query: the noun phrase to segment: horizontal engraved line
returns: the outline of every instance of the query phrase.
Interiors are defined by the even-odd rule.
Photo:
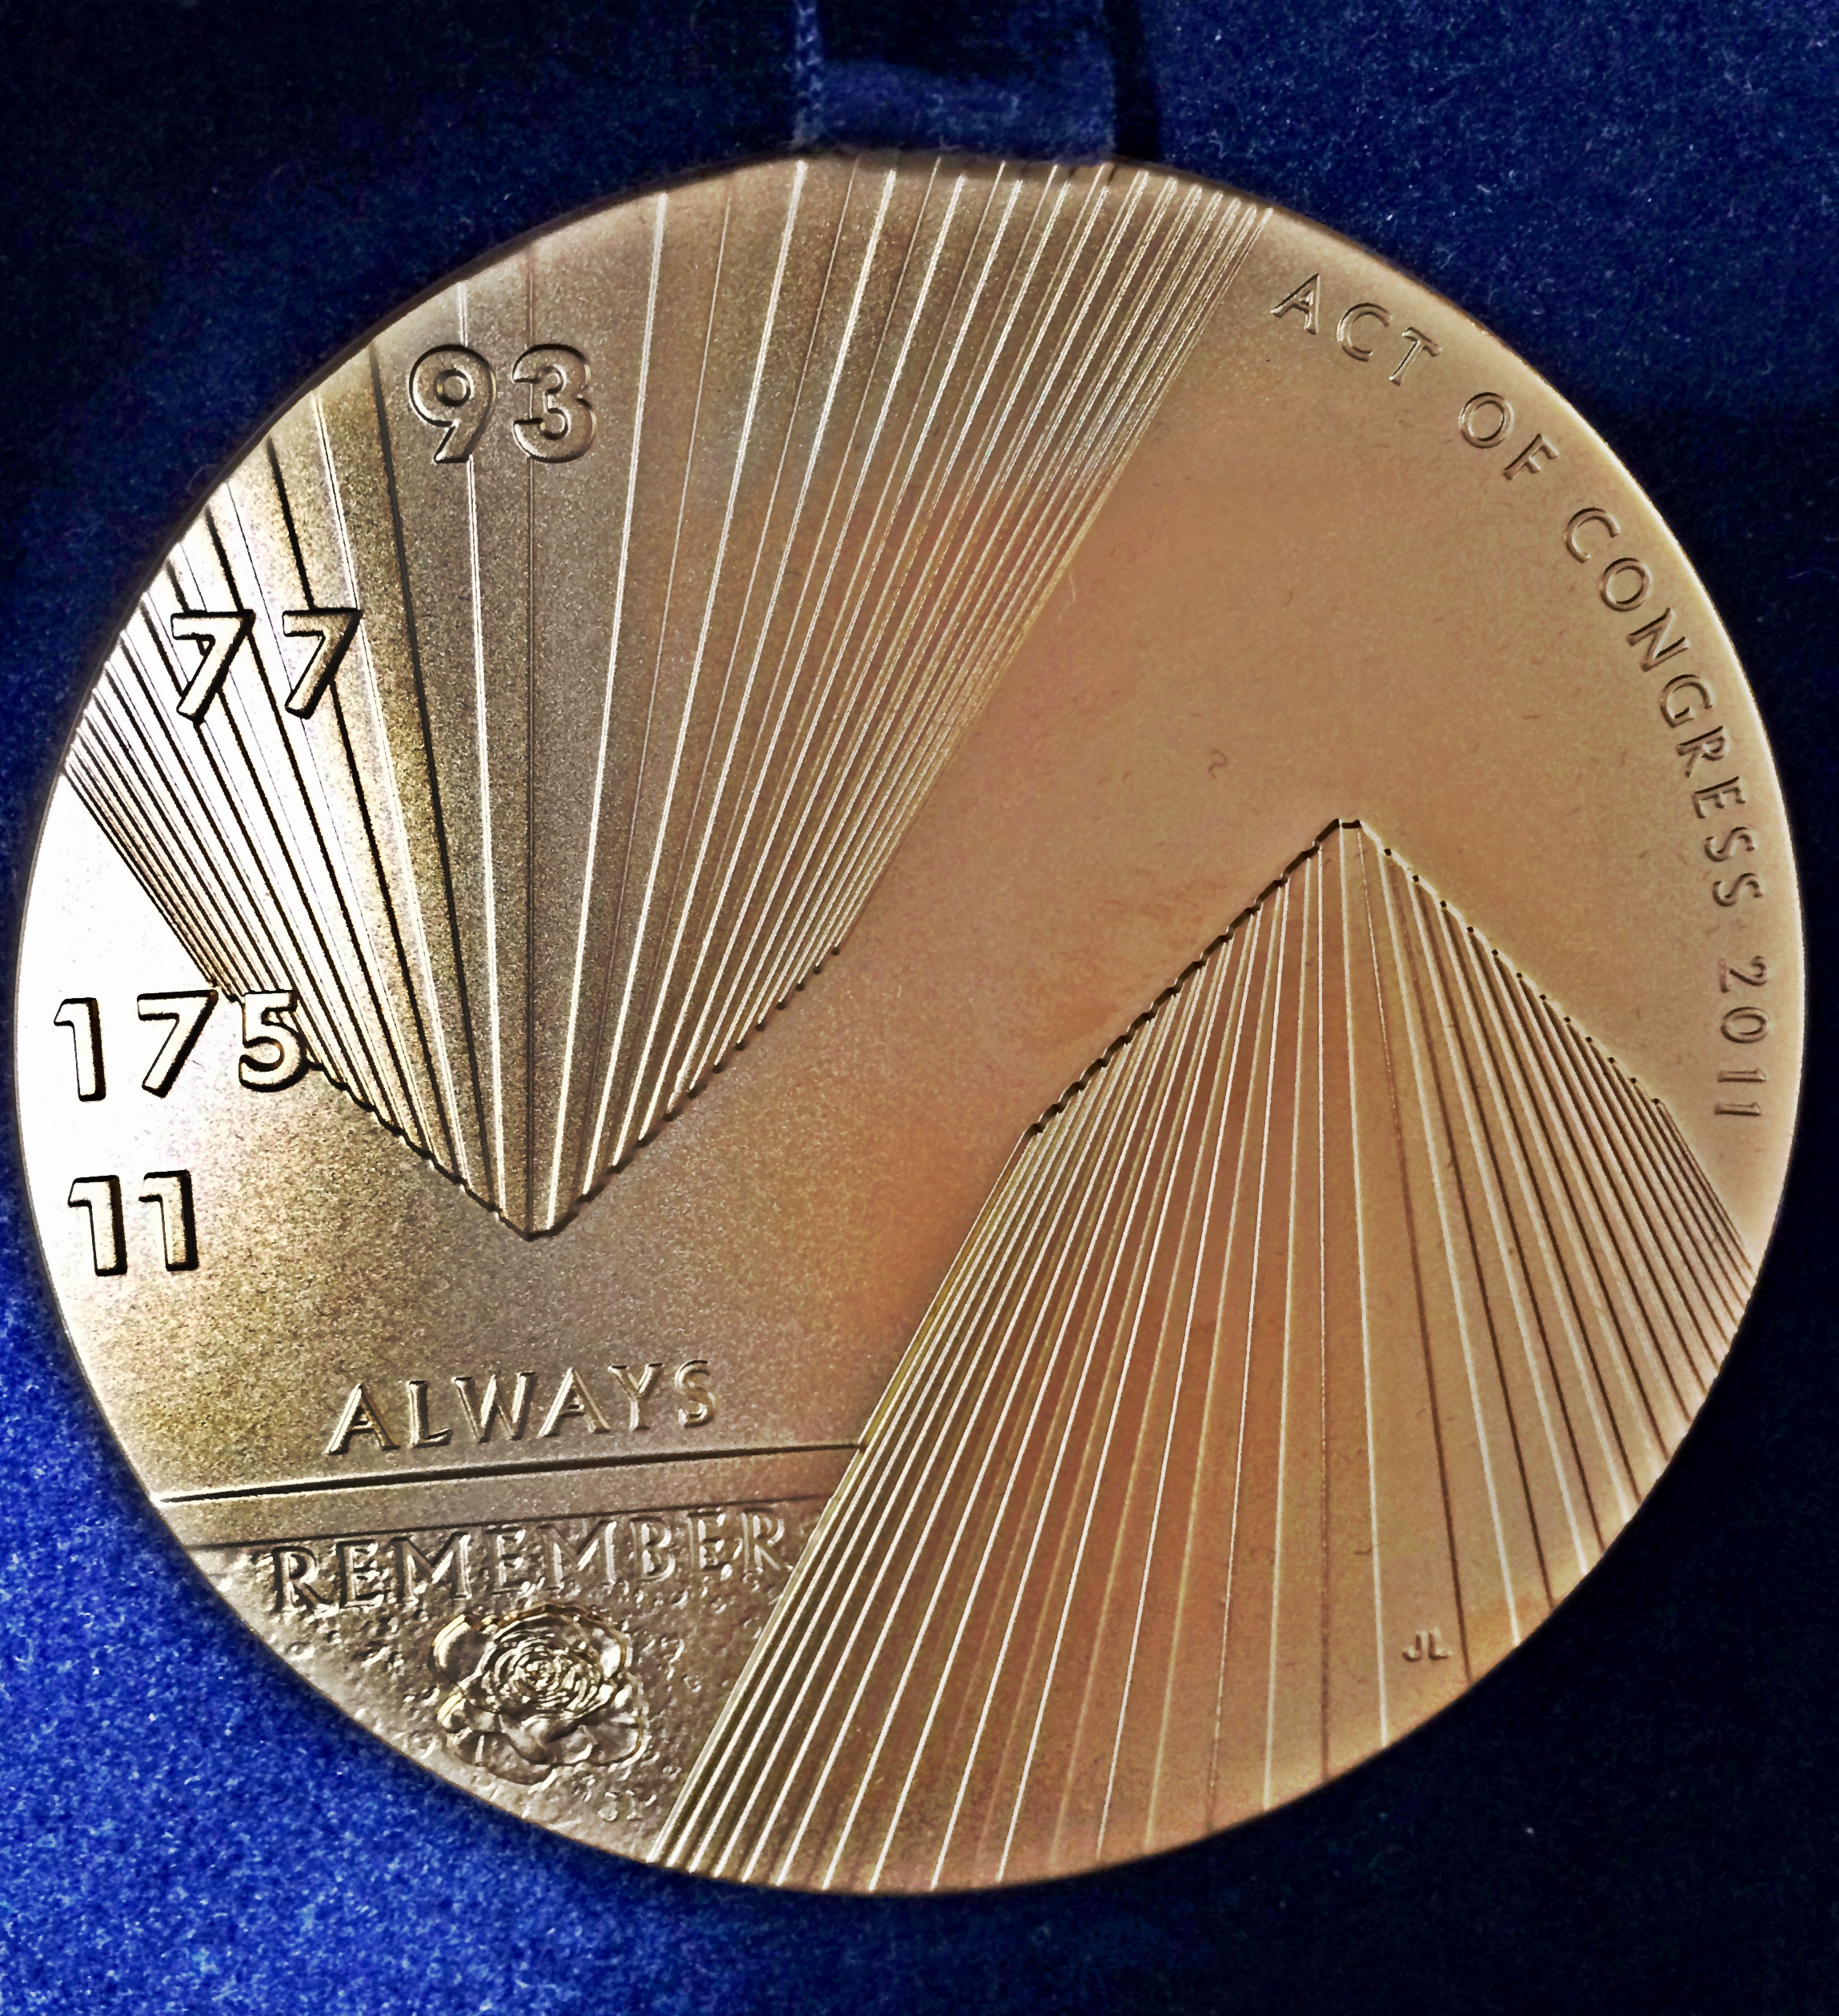
[[[351,1476],[155,1495],[154,1504],[162,1506],[281,1497],[335,1491],[565,1473],[580,1469],[639,1467],[687,1462],[780,1457],[810,1453],[853,1453],[859,1445],[847,1442],[779,1445],[765,1448],[673,1451],[659,1454],[587,1456],[566,1461],[457,1466],[391,1473],[368,1473]]]
[[[195,1553],[245,1548],[310,1544],[336,1539],[387,1540],[403,1533],[405,1526],[423,1531],[434,1528],[487,1529],[511,1522],[487,1515],[464,1521],[447,1512],[433,1521],[387,1516],[393,1509],[385,1506],[372,1523],[319,1521],[308,1526],[291,1528],[283,1535],[263,1529],[233,1539],[180,1537],[184,1545]],[[651,1517],[735,1508],[735,1501],[723,1501],[701,1495],[648,1500],[643,1506],[600,1507],[566,1513],[548,1512],[529,1516],[531,1525],[563,1518],[607,1520],[625,1517]],[[821,1507],[827,1501],[827,1493],[804,1491],[788,1493],[768,1489],[749,1493],[746,1502],[781,1505],[809,1503]]]

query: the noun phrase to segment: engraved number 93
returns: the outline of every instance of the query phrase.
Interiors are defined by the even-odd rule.
[[[513,439],[526,455],[536,460],[551,463],[571,461],[584,453],[594,439],[595,415],[588,395],[591,367],[581,353],[565,345],[546,344],[530,347],[517,359],[511,374],[515,384],[528,388],[529,412],[511,423]],[[462,346],[447,344],[429,351],[415,363],[407,379],[410,402],[419,418],[442,431],[432,459],[439,464],[462,463],[469,459],[483,433],[494,403],[496,380],[491,364],[481,354]]]

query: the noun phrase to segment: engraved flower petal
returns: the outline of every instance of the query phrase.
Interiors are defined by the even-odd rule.
[[[453,1619],[437,1634],[431,1653],[435,1671],[443,1677],[452,1678],[465,1669],[476,1665],[486,1646],[474,1615],[469,1612]]]
[[[495,1619],[471,1612],[443,1629],[432,1649],[435,1669],[455,1683],[437,1705],[436,1719],[454,1755],[514,1782],[538,1784],[558,1767],[590,1761],[616,1762],[633,1757],[644,1745],[647,1720],[642,1694],[627,1670],[631,1653],[624,1638],[599,1619],[571,1605],[549,1603]]]

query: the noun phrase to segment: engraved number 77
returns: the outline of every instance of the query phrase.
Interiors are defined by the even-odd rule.
[[[169,617],[169,628],[175,644],[192,643],[200,651],[176,702],[178,713],[187,720],[199,723],[222,691],[238,653],[250,645],[255,617],[242,609],[218,612],[181,610]],[[314,646],[284,703],[287,712],[302,719],[311,717],[346,655],[361,621],[361,611],[347,607],[282,611],[279,621],[286,636],[312,639]]]

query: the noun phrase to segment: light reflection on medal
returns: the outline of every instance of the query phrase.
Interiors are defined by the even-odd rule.
[[[241,1615],[366,1725],[459,1785],[577,1838],[688,1869],[803,1887],[908,1890],[1028,1880],[1177,1845],[1290,1798],[1424,1721],[1516,1645],[1601,1556],[1678,1445],[1736,1331],[1780,1193],[1800,1068],[1801,938],[1785,822],[1761,724],[1713,611],[1652,507],[1558,397],[1449,305],[1320,230],[1186,177],[887,157],[769,164],[621,203],[527,242],[406,313],[308,391],[226,479],[154,575],[85,706],[46,823],[21,956],[18,1081],[34,1207],[65,1317],[104,1408],[160,1510]]]

